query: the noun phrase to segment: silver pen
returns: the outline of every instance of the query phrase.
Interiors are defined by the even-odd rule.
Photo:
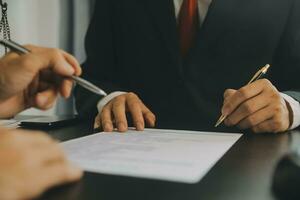
[[[107,96],[107,94],[106,92],[90,82],[82,78],[75,76],[71,76],[71,77],[77,84],[86,89],[92,92],[101,96]],[[0,40],[0,44],[1,44],[6,47],[15,52],[23,54],[27,54],[30,53],[30,50],[15,42],[10,40]]]

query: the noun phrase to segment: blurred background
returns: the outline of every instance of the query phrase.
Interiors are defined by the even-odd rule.
[[[93,6],[94,0],[3,0],[8,3],[8,18],[11,30],[11,38],[21,44],[32,44],[50,47],[55,47],[63,49],[72,54],[81,62],[85,61],[84,39],[93,10]],[[67,100],[59,99],[55,107],[51,111],[44,112],[33,109],[26,111],[21,114],[32,115],[53,115],[57,114],[61,115],[72,114],[75,112],[73,97]]]

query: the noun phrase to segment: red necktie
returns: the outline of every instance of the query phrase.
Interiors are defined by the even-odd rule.
[[[192,45],[195,40],[199,26],[199,21],[198,4],[198,0],[184,0],[179,13],[178,22],[179,36],[181,52],[183,57],[185,57],[189,51]]]

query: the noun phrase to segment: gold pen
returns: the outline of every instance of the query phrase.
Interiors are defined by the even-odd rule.
[[[258,80],[267,73],[267,72],[270,67],[270,65],[268,64],[266,65],[258,71],[248,83],[247,85],[248,85]],[[216,127],[217,127],[228,117],[225,115],[221,115],[221,116],[217,122],[215,126]]]

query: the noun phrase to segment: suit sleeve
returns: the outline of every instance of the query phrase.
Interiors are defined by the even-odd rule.
[[[113,20],[111,1],[109,0],[97,0],[93,17],[87,34],[85,43],[87,55],[87,60],[83,64],[83,78],[84,78],[92,82],[104,90],[108,93],[115,91],[126,91],[126,90],[118,86],[118,77],[117,73],[115,69],[116,65],[115,51],[113,43],[114,43]],[[76,105],[78,113],[82,116],[86,116],[93,117],[97,114],[97,108],[96,106],[101,97],[97,96],[79,86],[75,88]]]
[[[300,81],[299,77],[300,73],[300,25],[299,21],[300,17],[300,1],[294,0],[294,3],[291,9],[290,15],[288,21],[287,21],[285,30],[282,36],[281,41],[277,49],[273,62],[273,66],[271,69],[271,73],[273,77],[271,77],[272,81],[274,80],[275,86],[282,92],[290,96],[299,102],[300,102]],[[276,22],[276,19],[273,20]]]

